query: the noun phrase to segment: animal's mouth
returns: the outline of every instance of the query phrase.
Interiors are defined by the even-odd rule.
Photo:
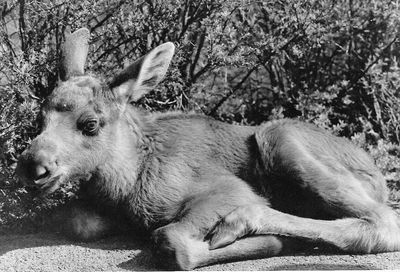
[[[48,195],[56,191],[60,186],[62,184],[63,176],[62,174],[56,174],[58,175],[47,176],[39,178],[34,181],[35,185],[34,186],[30,186],[30,190],[35,196],[36,197],[43,197]]]
[[[29,191],[32,193],[35,198],[40,198],[45,197],[53,193],[62,187],[67,191],[74,191],[79,188],[80,181],[87,181],[93,176],[89,173],[83,174],[75,174],[67,173],[63,171],[59,171],[58,173],[54,173],[53,175],[40,177],[34,181],[34,185],[29,187]]]

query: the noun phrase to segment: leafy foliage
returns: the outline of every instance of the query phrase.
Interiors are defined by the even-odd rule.
[[[398,188],[399,177],[398,146],[400,141],[399,48],[399,7],[395,1],[309,0],[292,1],[288,0],[242,1],[203,0],[197,1],[175,0],[162,1],[154,0],[101,0],[63,1],[5,0],[0,5],[0,57],[0,143],[0,223],[9,223],[42,209],[37,203],[30,204],[26,191],[16,187],[12,174],[18,156],[39,130],[35,120],[41,104],[58,82],[57,65],[65,29],[89,28],[92,34],[88,70],[109,80],[116,71],[161,43],[172,40],[178,48],[167,77],[158,89],[139,102],[143,108],[163,111],[173,109],[201,112],[224,121],[245,124],[258,124],[267,120],[289,117],[299,118],[330,130],[341,136],[351,137],[374,156],[393,188]],[[61,197],[56,195],[55,202]]]

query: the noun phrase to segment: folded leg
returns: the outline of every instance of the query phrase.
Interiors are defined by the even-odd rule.
[[[232,243],[239,238],[249,234],[256,234],[274,235],[306,239],[311,241],[328,243],[348,252],[364,253],[379,252],[396,251],[400,250],[400,225],[396,214],[390,209],[382,205],[379,217],[351,218],[347,218],[332,220],[321,220],[299,217],[281,212],[273,209],[265,205],[249,205],[247,206],[239,207],[224,218],[211,233],[211,238],[210,247],[214,249],[222,247]]]
[[[236,208],[245,205],[269,205],[264,199],[256,195],[245,182],[233,176],[228,175],[226,176],[220,176],[212,185],[201,192],[197,192],[183,203],[181,212],[173,223],[167,225],[157,229],[153,233],[153,240],[154,244],[153,248],[154,256],[165,266],[169,268],[182,269],[190,269],[215,263],[235,260],[268,257],[279,254],[290,241],[290,239],[270,235],[250,237],[239,241],[229,246],[215,250],[210,249],[207,235],[209,232],[221,218]]]

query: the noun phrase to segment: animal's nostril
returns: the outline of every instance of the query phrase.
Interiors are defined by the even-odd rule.
[[[35,172],[35,177],[36,175],[35,181],[36,185],[38,183],[37,181],[43,178],[44,178],[50,174],[49,170],[46,167],[39,165],[37,167],[36,165]]]
[[[47,169],[43,166],[39,165],[37,165],[35,169],[35,173],[36,177],[39,177],[46,174],[47,173]]]

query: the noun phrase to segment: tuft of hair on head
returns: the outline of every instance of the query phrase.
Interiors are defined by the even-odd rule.
[[[87,28],[82,28],[72,33],[66,31],[65,36],[65,40],[62,46],[61,64],[59,70],[59,75],[61,80],[65,81],[74,76],[84,75],[84,69],[88,53],[89,45],[90,33]]]

